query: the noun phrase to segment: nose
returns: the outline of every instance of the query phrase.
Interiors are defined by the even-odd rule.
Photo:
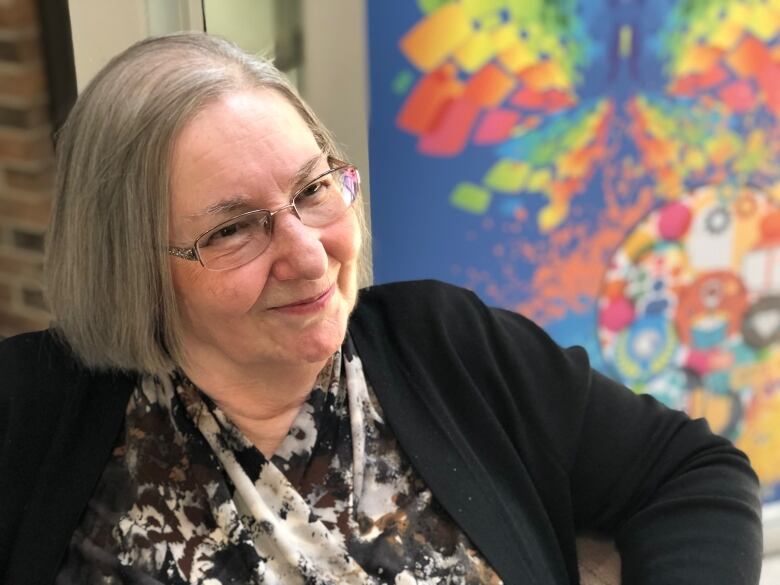
[[[315,280],[322,278],[327,274],[328,261],[326,252],[320,238],[320,229],[305,226],[296,215],[294,209],[290,208],[273,216],[273,234],[271,244],[265,254],[273,254],[273,262],[271,268],[271,275],[278,280],[292,280],[296,279]]]

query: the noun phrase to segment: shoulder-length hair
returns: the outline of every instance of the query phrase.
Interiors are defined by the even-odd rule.
[[[270,62],[248,55],[230,42],[203,34],[189,33],[147,39],[132,46],[109,62],[83,91],[58,135],[55,199],[47,240],[44,278],[55,331],[87,367],[98,369],[113,368],[158,374],[185,362],[177,306],[168,264],[170,173],[173,145],[182,128],[209,104],[229,93],[262,87],[279,93],[299,112],[325,154],[344,159],[331,135],[286,79]],[[367,237],[360,199],[356,210],[365,242]]]

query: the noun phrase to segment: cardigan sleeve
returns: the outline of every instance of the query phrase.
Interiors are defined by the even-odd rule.
[[[639,395],[591,368],[583,348],[560,349],[540,328],[518,315],[495,309],[490,312],[499,332],[492,338],[496,342],[524,348],[520,356],[510,350],[520,367],[526,392],[534,398],[524,398],[524,420],[536,425],[536,435],[552,457],[560,458],[561,466],[568,470],[573,521],[578,532],[596,532],[614,539],[622,560],[622,583],[633,585],[755,585],[759,582],[762,548],[761,508],[757,478],[744,454],[725,439],[712,433],[704,419],[692,420],[684,413],[667,408],[649,395]]]
[[[571,490],[575,521],[579,529],[594,530],[612,535],[621,554],[623,582],[633,584],[757,584],[760,574],[762,538],[758,481],[745,455],[725,439],[711,433],[705,420],[691,420],[684,414],[668,409],[646,394],[639,396],[595,371],[590,371],[579,391],[587,395],[571,471]]]

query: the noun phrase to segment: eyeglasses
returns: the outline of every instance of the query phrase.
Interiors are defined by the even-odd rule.
[[[339,165],[318,176],[292,196],[290,203],[274,210],[259,209],[240,214],[199,235],[191,248],[168,247],[168,254],[187,260],[199,262],[204,268],[217,271],[235,268],[252,261],[267,249],[272,239],[275,215],[286,210],[291,210],[304,225],[311,227],[324,227],[336,221],[351,207],[359,193],[360,180],[358,171],[354,166],[334,161]]]

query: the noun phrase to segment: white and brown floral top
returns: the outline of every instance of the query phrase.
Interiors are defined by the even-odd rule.
[[[144,377],[129,401],[124,428],[60,567],[56,584],[189,584],[212,585],[243,584],[432,584],[437,583],[497,584],[502,582],[438,502],[404,456],[363,373],[361,363],[348,340],[319,376],[311,393],[277,452],[268,461],[223,413],[181,373],[163,378]]]

